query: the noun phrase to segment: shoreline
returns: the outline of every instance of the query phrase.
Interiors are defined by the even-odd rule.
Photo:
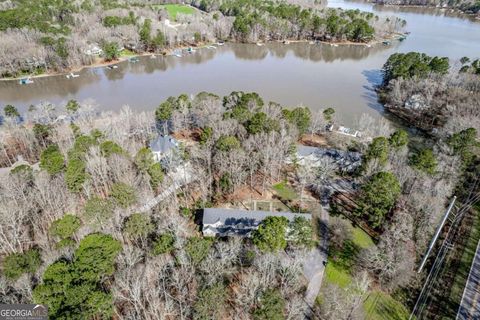
[[[14,78],[0,78],[0,82],[17,81],[24,79],[37,79],[56,76],[66,76],[71,73],[80,72],[86,69],[95,68],[101,68],[106,67],[127,61],[132,58],[137,58],[155,55],[156,56],[172,56],[175,50],[183,50],[193,46],[180,46],[157,53],[147,52],[131,55],[121,57],[116,60],[108,62],[101,59],[91,64],[72,68],[68,70],[60,72],[48,72],[36,75],[16,77]],[[389,40],[394,40],[399,36],[406,35],[402,33],[394,33],[387,37],[380,39],[375,39],[368,42],[362,42],[342,41],[336,42],[332,41],[310,40],[275,40],[263,42],[249,42],[244,44],[256,45],[260,44],[263,45],[271,43],[283,43],[287,41],[290,43],[304,43],[308,44],[313,41],[316,43],[333,46],[347,46],[352,45],[369,47],[380,44],[384,41]],[[200,46],[192,47],[196,49],[204,49],[210,46],[217,45],[217,43],[202,43]],[[242,43],[235,41],[228,41],[227,43]]]

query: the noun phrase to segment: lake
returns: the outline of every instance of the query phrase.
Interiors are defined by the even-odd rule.
[[[35,79],[33,84],[21,86],[15,81],[0,81],[0,106],[12,104],[24,111],[31,105],[45,100],[61,106],[70,99],[79,100],[94,99],[100,110],[117,110],[126,104],[137,110],[152,109],[169,96],[183,93],[194,94],[203,91],[224,95],[234,91],[256,91],[266,99],[289,106],[304,105],[314,109],[332,107],[336,109],[337,114],[345,123],[352,124],[363,112],[380,117],[384,109],[377,101],[373,86],[381,81],[380,69],[389,56],[395,52],[421,51],[431,55],[447,56],[455,60],[463,56],[478,57],[480,53],[480,23],[467,18],[444,14],[443,10],[420,8],[406,8],[384,7],[361,2],[331,1],[328,6],[369,11],[379,15],[394,15],[407,20],[406,30],[411,33],[404,42],[394,41],[388,46],[381,44],[371,46],[347,45],[333,46],[326,44],[293,43],[289,44],[271,43],[262,46],[242,44],[227,44],[215,50],[205,48],[180,58],[173,56],[151,58],[143,56],[138,63],[122,62],[117,69],[89,68],[82,70],[79,78],[67,79],[64,75]]]

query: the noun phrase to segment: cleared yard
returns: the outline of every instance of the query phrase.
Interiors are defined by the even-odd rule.
[[[409,318],[409,312],[402,304],[395,300],[389,295],[380,291],[372,291],[368,296],[364,303],[364,307],[366,318],[370,320],[405,320]]]
[[[275,192],[282,200],[287,201],[298,199],[298,195],[293,188],[289,186],[284,182],[279,182],[281,183],[276,184],[272,187]]]
[[[193,14],[195,11],[195,9],[189,6],[176,4],[167,4],[163,5],[154,6],[157,8],[165,8],[167,11],[169,15],[172,20],[176,20],[179,13],[182,14]]]

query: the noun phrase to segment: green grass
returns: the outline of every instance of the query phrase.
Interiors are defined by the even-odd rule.
[[[368,296],[364,303],[364,308],[366,319],[373,320],[403,320],[409,318],[409,311],[399,302],[395,300],[389,295],[385,293],[378,291],[372,291]]]
[[[275,192],[281,199],[286,201],[293,200],[298,198],[298,194],[296,193],[294,189],[289,186],[284,182],[283,182],[276,184],[272,187]]]
[[[345,219],[345,222],[351,231],[351,238],[346,240],[345,241],[342,250],[336,250],[331,247],[329,251],[329,261],[326,267],[326,281],[332,284],[335,284],[342,288],[346,288],[352,281],[351,270],[356,262],[356,258],[360,250],[374,245],[372,239],[364,231],[357,227],[353,227],[349,221]]]
[[[126,57],[134,56],[138,55],[134,52],[130,50],[125,48],[126,49],[122,50],[120,55],[123,57]]]
[[[329,261],[326,266],[325,271],[325,281],[331,284],[337,285],[341,288],[345,288],[349,286],[352,282],[352,277],[349,270],[338,264],[334,261]]]
[[[195,11],[195,9],[189,6],[182,5],[176,4],[166,4],[164,5],[159,5],[155,7],[160,8],[166,8],[167,11],[169,15],[172,20],[176,21],[178,13],[179,14],[193,14]]]
[[[361,229],[358,227],[353,227],[352,232],[352,240],[354,244],[363,249],[367,248],[373,245],[374,245],[372,238],[366,233]]]

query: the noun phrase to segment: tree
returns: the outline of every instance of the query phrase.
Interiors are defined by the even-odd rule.
[[[290,110],[286,109],[282,110],[283,115],[286,120],[290,123],[296,126],[300,134],[306,133],[309,127],[310,127],[311,119],[311,113],[308,107],[297,107],[296,109]]]
[[[154,49],[156,49],[164,47],[166,45],[166,41],[165,36],[160,30],[158,30],[156,36],[152,39],[151,44]]]
[[[333,115],[335,114],[335,110],[332,108],[328,108],[323,111],[324,119],[329,122],[331,122],[333,119]]]
[[[87,178],[85,162],[81,159],[76,158],[68,161],[65,174],[65,180],[68,189],[72,192],[77,193],[81,191],[84,183]]]
[[[269,132],[274,130],[278,130],[279,125],[278,122],[272,119],[268,118],[268,116],[263,112],[257,112],[247,121],[246,125],[246,129],[249,134],[256,134],[262,132]]]
[[[107,199],[103,199],[97,196],[95,196],[89,199],[88,199],[85,205],[84,210],[85,215],[88,221],[95,224],[99,223],[101,224],[105,222],[112,217],[114,208],[112,202]]]
[[[216,147],[219,151],[227,152],[231,151],[235,149],[239,149],[241,146],[240,141],[234,136],[230,136],[222,135],[217,141],[215,145]]]
[[[213,243],[213,239],[209,238],[201,238],[193,237],[188,239],[185,248],[186,252],[194,264],[197,265],[206,258],[211,247]]]
[[[254,310],[253,315],[253,319],[258,320],[280,320],[285,319],[284,311],[285,307],[285,301],[278,289],[267,289],[261,296],[259,306]]]
[[[383,165],[387,162],[388,158],[389,148],[389,142],[387,138],[383,137],[376,137],[369,146],[367,150],[365,155],[366,161],[369,161],[374,159],[378,161],[381,165]]]
[[[36,123],[33,128],[33,132],[36,139],[40,142],[42,142],[45,146],[52,132],[52,126],[47,124],[42,124]]]
[[[79,278],[88,281],[99,281],[105,277],[113,275],[114,271],[114,261],[116,257],[120,252],[122,248],[121,243],[110,235],[95,233],[89,235],[82,239],[78,248],[75,252],[74,261],[74,271]]]
[[[393,148],[398,149],[402,147],[407,145],[409,141],[409,137],[407,132],[402,129],[398,129],[400,130],[396,130],[393,134],[392,133],[389,139],[389,143]]]
[[[299,216],[294,218],[293,223],[290,223],[288,235],[287,237],[289,241],[293,242],[296,246],[312,247],[315,243],[312,238],[313,232],[312,225],[311,221]]]
[[[134,162],[140,172],[147,172],[150,167],[155,164],[154,157],[153,159],[153,154],[149,148],[144,147],[140,149],[137,153],[135,157]]]
[[[398,196],[399,196],[402,190],[396,176],[389,172],[378,172],[370,178],[370,179],[362,188],[359,196],[356,202],[359,205],[355,211],[355,215],[366,217],[373,227],[376,228],[382,226],[386,216],[394,205]]]
[[[4,107],[4,113],[6,117],[11,118],[16,118],[20,117],[20,114],[15,106],[9,104]]]
[[[136,203],[137,201],[137,196],[134,188],[124,183],[120,182],[113,184],[111,189],[110,196],[116,204],[123,208],[126,208]]]
[[[151,38],[151,19],[145,19],[145,20],[141,28],[139,33],[140,37],[140,41],[148,48],[149,44],[150,46]]]
[[[448,145],[452,148],[455,153],[461,156],[464,163],[468,164],[474,157],[474,149],[480,145],[477,141],[477,130],[473,128],[469,128],[456,133],[449,137],[447,141]]]
[[[103,50],[105,58],[105,59],[107,62],[112,61],[118,59],[119,55],[119,52],[117,43],[113,42],[106,42],[103,46]]]
[[[200,319],[204,320],[211,319],[221,319],[225,308],[226,303],[225,301],[227,294],[225,287],[222,283],[218,283],[211,286],[203,288],[198,292],[198,296],[197,300],[194,305],[194,319]]]
[[[69,100],[66,105],[65,108],[69,113],[75,113],[79,110],[80,106],[78,102],[77,101],[72,99],[73,100]]]
[[[124,231],[129,237],[133,239],[137,239],[141,238],[143,239],[147,238],[149,234],[151,234],[154,230],[154,226],[149,216],[139,213],[134,213],[127,219],[125,224]]]
[[[210,127],[206,127],[204,128],[203,128],[201,133],[200,136],[200,144],[204,145],[205,144],[206,144],[208,140],[210,140],[213,134],[213,129]]]
[[[152,189],[156,190],[159,186],[162,181],[163,181],[164,177],[163,169],[160,163],[155,163],[149,167],[147,171],[150,177],[150,184],[152,188]]]
[[[33,273],[40,267],[41,263],[40,252],[36,249],[31,249],[23,253],[14,253],[9,255],[4,259],[3,264],[3,272],[6,277],[10,279],[15,280],[19,278],[22,274],[27,273]]]
[[[260,249],[263,251],[276,251],[285,249],[287,244],[286,237],[286,232],[288,224],[288,220],[284,217],[279,217],[269,216],[263,220],[258,229],[253,231],[252,236],[253,243]]]
[[[120,243],[109,235],[101,234],[90,234],[83,239],[74,254],[73,261],[60,260],[52,264],[45,270],[42,283],[36,286],[33,292],[34,302],[48,305],[49,317],[57,319],[68,319],[72,318],[85,319],[98,318],[96,319],[111,318],[113,311],[113,298],[101,282],[114,273],[114,261],[121,249]]]
[[[435,174],[437,166],[437,161],[431,149],[423,149],[413,154],[410,159],[410,165],[420,171],[431,175]]]
[[[64,158],[57,145],[51,145],[42,152],[40,159],[40,168],[45,170],[51,175],[55,175],[63,171],[64,167]]]
[[[78,229],[80,228],[81,224],[80,219],[76,216],[70,214],[66,214],[61,218],[53,221],[49,229],[50,234],[59,238],[63,240],[64,239],[71,238]]]
[[[126,154],[126,153],[122,148],[121,146],[120,146],[115,142],[109,140],[102,142],[100,145],[100,150],[103,156],[107,158],[114,154],[121,155]]]
[[[175,236],[170,233],[166,233],[158,236],[157,239],[153,242],[152,247],[152,254],[156,256],[157,255],[173,252],[175,241]]]

